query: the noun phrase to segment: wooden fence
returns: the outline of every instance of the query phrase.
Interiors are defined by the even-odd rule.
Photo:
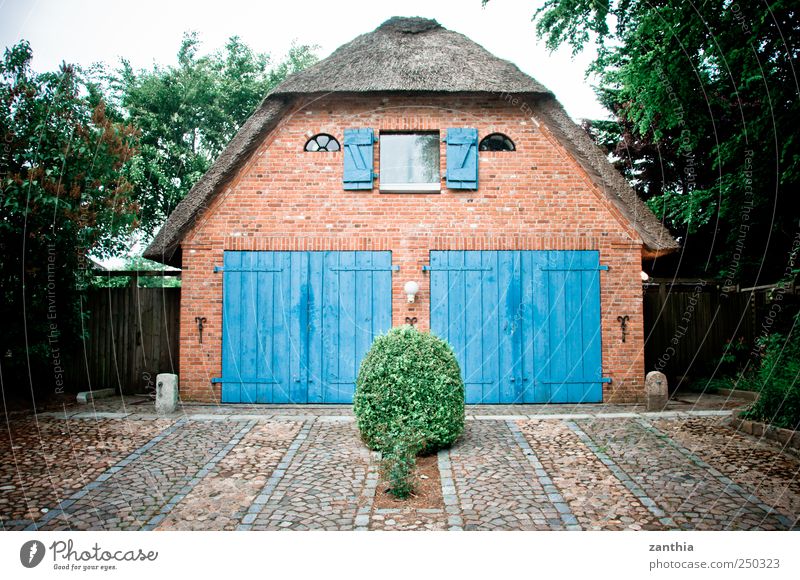
[[[773,318],[777,316],[784,317],[785,308],[774,309],[776,285],[770,285],[754,289],[723,291],[712,281],[695,280],[675,283],[660,281],[645,285],[643,301],[644,313],[646,370],[660,370],[668,376],[674,385],[682,377],[708,377],[730,369],[717,366],[723,355],[738,354],[740,359],[749,357],[757,338],[762,334],[777,331],[778,327]],[[779,298],[784,306],[797,301],[793,287]]]
[[[82,308],[88,315],[85,324],[86,338],[72,355],[67,366],[69,383],[76,390],[114,388],[125,394],[154,393],[156,376],[160,372],[178,373],[178,352],[180,288],[144,288],[130,287],[91,289],[83,299]]]

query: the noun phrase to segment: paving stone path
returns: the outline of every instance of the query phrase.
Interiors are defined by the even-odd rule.
[[[552,474],[554,484],[560,490],[582,528],[589,530],[622,530],[661,529],[665,526],[659,520],[615,474],[585,442],[566,423],[549,421],[531,421],[522,423],[521,429],[531,446],[536,449],[544,470]]]
[[[764,510],[759,499],[738,487],[722,480],[705,467],[694,462],[680,449],[670,444],[668,437],[650,430],[637,421],[592,420],[577,423],[591,438],[606,449],[608,454],[619,467],[629,474],[681,529],[696,530],[786,529],[786,524],[775,515]]]
[[[372,511],[368,529],[376,531],[438,531],[450,529],[447,522],[448,516],[442,508],[422,508],[416,509],[394,508],[380,508]]]
[[[554,488],[552,494],[547,493],[538,478],[534,468],[521,448],[515,444],[513,434],[506,421],[468,421],[464,435],[451,450],[449,455],[452,466],[453,479],[465,530],[535,530],[566,529],[556,505],[564,505],[560,494]]]
[[[789,516],[795,514],[794,526],[798,526],[797,517],[800,513],[800,476],[797,458],[784,452],[782,448],[771,441],[739,433],[727,427],[721,418],[716,420],[689,419],[684,421],[673,421],[661,420],[653,421],[653,425],[672,439],[721,472],[744,487],[749,488],[768,505]]]
[[[469,408],[466,431],[456,444],[431,460],[435,507],[391,506],[384,501],[376,504],[379,458],[362,444],[349,409],[270,408],[259,413],[257,408],[211,407],[168,419],[110,408],[96,414],[79,411],[12,419],[0,439],[0,522],[3,530],[124,530],[128,529],[237,530],[637,530],[641,529],[762,530],[797,528],[800,511],[800,460],[775,444],[734,432],[725,423],[727,412],[712,409],[694,413],[643,414],[628,411],[576,413],[574,408],[527,414],[491,413],[492,408]]]
[[[289,529],[298,530],[322,529],[327,530],[345,530],[366,526],[369,520],[370,504],[377,482],[377,472],[370,469],[371,454],[360,441],[358,431],[353,421],[328,420],[321,418],[307,424],[297,437],[301,442],[294,453],[275,471],[271,480],[254,503],[255,508],[244,518],[240,529],[269,530]]]
[[[3,529],[24,529],[44,516],[50,510],[79,490],[134,450],[146,443],[175,421],[173,420],[129,421],[124,423],[107,419],[49,419],[37,421],[32,417],[11,422],[0,430],[0,519]]]
[[[250,505],[264,486],[299,431],[302,423],[295,421],[267,421],[253,427],[209,473],[204,479],[195,486],[185,498],[172,509],[164,520],[158,525],[158,529],[183,530],[234,530],[245,516]]]
[[[177,422],[170,432],[163,432],[151,447],[133,454],[107,471],[72,497],[63,509],[51,511],[31,528],[43,530],[116,530],[139,529],[157,524],[163,507],[179,502],[206,473],[200,473],[237,433],[243,426],[238,423],[187,423]]]

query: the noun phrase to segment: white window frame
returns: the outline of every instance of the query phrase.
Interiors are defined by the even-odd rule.
[[[441,193],[441,179],[439,183],[386,183],[380,182],[380,191],[387,193]]]
[[[399,183],[384,183],[380,169],[380,154],[379,156],[379,191],[382,193],[441,193],[442,190],[441,161],[439,165],[439,180],[435,182]],[[438,143],[442,142],[439,132],[429,131],[424,130],[416,131],[411,130],[407,131],[387,131],[380,134],[378,140],[380,145],[380,138],[385,135],[404,135],[427,134],[432,135],[436,134]]]

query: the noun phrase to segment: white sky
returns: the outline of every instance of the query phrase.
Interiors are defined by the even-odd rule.
[[[123,56],[136,68],[173,63],[184,31],[197,31],[203,44],[201,52],[210,52],[223,46],[227,38],[236,34],[256,51],[270,53],[276,59],[285,54],[292,42],[318,44],[320,58],[358,35],[372,30],[391,16],[420,16],[434,18],[447,28],[464,34],[498,56],[509,60],[554,92],[573,118],[608,118],[608,114],[599,104],[584,74],[593,52],[584,53],[573,59],[567,47],[551,55],[537,37],[530,17],[543,0],[493,0],[483,9],[480,0],[405,0],[394,2],[339,0],[306,0],[277,2],[234,0],[216,1],[136,0],[132,2],[112,0],[0,0],[0,41],[5,48],[24,38],[30,41],[34,53],[33,68],[38,71],[54,70],[61,61],[86,65],[101,61],[115,66]]]

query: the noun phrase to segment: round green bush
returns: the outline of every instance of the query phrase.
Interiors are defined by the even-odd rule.
[[[458,363],[451,347],[444,341],[428,333],[420,332],[409,325],[390,330],[387,334],[376,338],[362,363],[357,377],[354,407],[358,427],[366,444],[373,450],[387,451],[396,447],[398,440],[404,440],[424,454],[449,446],[460,436],[464,427],[464,388]]]

